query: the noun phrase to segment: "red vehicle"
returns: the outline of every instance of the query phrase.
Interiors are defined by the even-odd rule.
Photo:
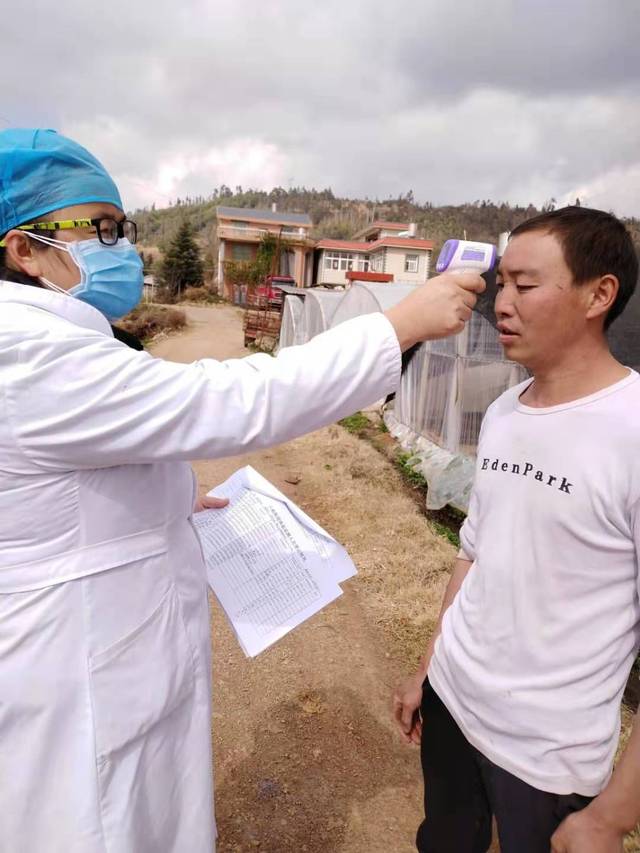
[[[267,299],[270,301],[282,301],[282,291],[273,285],[281,284],[291,286],[295,286],[295,280],[289,276],[267,276],[262,284],[257,286],[255,292],[256,296]]]

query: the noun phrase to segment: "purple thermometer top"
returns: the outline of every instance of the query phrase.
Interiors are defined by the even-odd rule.
[[[436,271],[439,273],[444,272],[448,267],[459,245],[459,240],[455,239],[450,239],[445,242],[440,252],[436,266]]]

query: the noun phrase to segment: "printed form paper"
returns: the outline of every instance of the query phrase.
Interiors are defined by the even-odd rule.
[[[203,548],[209,584],[224,610],[246,655],[255,656],[343,593],[339,584],[355,574],[356,570],[345,549],[303,511],[249,465],[235,473],[208,495],[229,498],[230,504],[223,509],[207,510],[194,514],[193,521]]]

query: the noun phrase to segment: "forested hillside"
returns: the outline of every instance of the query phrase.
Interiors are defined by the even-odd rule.
[[[411,192],[394,199],[350,199],[336,197],[330,189],[319,190],[302,188],[285,189],[278,187],[269,191],[232,189],[223,185],[207,197],[176,199],[176,203],[168,207],[137,210],[131,214],[139,224],[140,242],[145,246],[156,246],[161,249],[174,237],[181,223],[189,221],[204,252],[213,256],[215,244],[216,206],[221,205],[255,208],[270,208],[275,201],[280,211],[308,213],[314,224],[313,237],[348,238],[374,219],[417,223],[419,236],[435,241],[437,251],[445,240],[452,237],[478,240],[494,242],[500,232],[509,230],[522,221],[541,211],[534,206],[521,207],[489,200],[480,200],[456,206],[438,206],[416,203]],[[626,220],[636,243],[640,247],[640,219]],[[543,209],[550,209],[556,204],[552,198]]]

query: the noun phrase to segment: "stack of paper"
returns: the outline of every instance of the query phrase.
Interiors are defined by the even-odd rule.
[[[208,494],[229,499],[231,503],[223,509],[207,510],[194,514],[193,521],[201,541],[210,585],[229,619],[241,646],[247,656],[255,656],[343,593],[339,584],[357,572],[345,549],[305,513],[249,465],[233,474],[227,481]]]

